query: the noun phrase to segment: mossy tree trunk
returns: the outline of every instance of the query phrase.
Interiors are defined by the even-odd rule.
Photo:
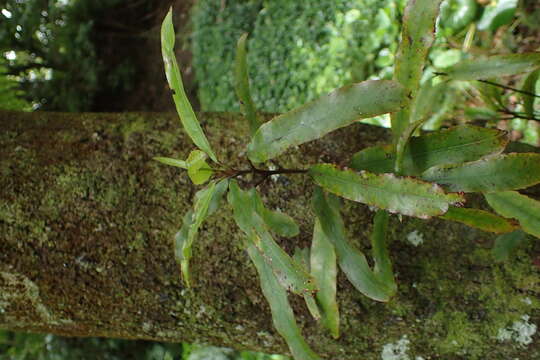
[[[231,209],[226,205],[205,224],[194,247],[192,270],[194,285],[190,290],[183,288],[173,255],[172,240],[196,190],[182,171],[151,161],[153,156],[185,157],[194,146],[182,134],[176,116],[169,114],[81,114],[0,112],[0,327],[20,331],[47,332],[70,336],[100,336],[180,342],[195,342],[286,354],[287,347],[272,327],[269,309],[259,289],[257,274],[241,247],[242,236],[231,220]],[[489,251],[494,236],[453,223],[392,217],[391,251],[399,287],[398,295],[388,303],[373,302],[355,291],[341,274],[338,280],[339,299],[342,337],[335,341],[311,319],[300,297],[290,297],[307,339],[317,352],[329,359],[379,359],[384,345],[408,336],[410,357],[421,356],[427,359],[540,358],[538,337],[528,347],[495,339],[500,328],[507,327],[527,313],[532,323],[540,321],[539,242],[531,241],[507,264],[494,263]],[[390,139],[385,129],[357,124],[293,151],[278,159],[282,167],[297,167],[314,162],[335,162],[345,166],[354,150]],[[313,186],[306,175],[294,175],[260,185],[267,204],[292,214],[301,227],[301,235],[289,240],[278,239],[287,250],[309,245],[313,223],[309,200]],[[239,167],[247,165],[244,158],[245,126],[235,115],[201,114],[207,133],[220,158]],[[373,213],[365,206],[346,202],[344,211],[350,239],[367,253]],[[406,240],[413,235],[424,240],[417,248]]]

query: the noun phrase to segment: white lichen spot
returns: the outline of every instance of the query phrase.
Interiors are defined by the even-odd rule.
[[[201,305],[199,310],[196,315],[196,318],[200,318],[206,313],[206,309],[204,305]]]
[[[423,238],[423,234],[418,232],[419,231],[415,230],[408,234],[406,238],[408,242],[414,246],[417,246],[423,243],[424,239]]]
[[[401,339],[394,343],[385,344],[382,351],[381,356],[381,360],[411,360],[407,353],[409,349],[410,340],[407,337],[407,335],[403,335]]]
[[[22,274],[16,274],[4,272],[0,272],[0,276],[5,284],[4,288],[8,291],[4,291],[0,298],[0,307],[6,311],[11,303],[16,303],[20,306],[28,305],[29,311],[34,310],[42,320],[52,323],[54,324],[53,317],[45,305],[43,304],[39,294],[39,289],[35,283]]]
[[[520,300],[524,303],[528,305],[532,305],[532,300],[528,297],[525,298]]]
[[[512,340],[514,341],[523,347],[525,347],[533,341],[532,336],[537,332],[537,326],[534,324],[529,322],[530,317],[527,315],[523,315],[520,320],[514,322],[511,327],[502,328],[498,330],[497,340],[502,341],[508,341]]]
[[[235,330],[240,331],[244,331],[244,327],[241,325],[236,325],[235,328]]]

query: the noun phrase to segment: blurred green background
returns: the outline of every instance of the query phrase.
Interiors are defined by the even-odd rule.
[[[275,113],[287,111],[338,87],[367,79],[391,78],[405,0],[227,0],[180,0],[170,1],[148,0],[4,0],[0,5],[0,109],[27,111],[174,111],[165,80],[159,46],[159,29],[162,18],[170,5],[174,6],[177,31],[177,53],[189,98],[200,110],[238,112],[238,102],[233,92],[232,70],[236,40],[244,32],[249,32],[248,59],[253,98],[260,111]],[[540,3],[536,0],[445,0],[438,23],[436,44],[430,54],[425,82],[437,83],[429,71],[445,68],[467,57],[540,50]],[[0,360],[41,359],[285,359],[281,357],[200,346],[105,339],[69,339],[50,335],[20,334],[0,331]],[[499,104],[519,114],[521,106],[514,92],[457,82],[445,86],[439,97],[440,109],[427,124],[428,129],[464,122],[507,128],[515,139],[540,146],[540,129],[538,119],[525,119],[500,113]],[[518,77],[507,80],[510,86],[520,87],[524,79]],[[380,125],[388,124],[388,119],[382,117],[368,121]],[[540,119],[540,102],[534,103]],[[540,93],[540,81],[533,88]]]

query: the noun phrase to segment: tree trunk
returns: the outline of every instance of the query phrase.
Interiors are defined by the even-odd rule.
[[[206,221],[195,244],[191,266],[194,288],[184,289],[173,255],[172,240],[196,190],[183,171],[152,161],[153,156],[185,157],[195,147],[182,133],[175,114],[81,114],[0,112],[0,327],[20,331],[45,332],[71,336],[99,336],[179,342],[194,342],[284,354],[289,350],[272,326],[269,308],[260,291],[257,274],[241,247],[242,235],[233,222],[228,204]],[[328,359],[379,359],[385,345],[406,337],[410,340],[409,358],[421,356],[425,359],[540,358],[538,335],[529,346],[496,340],[500,328],[507,327],[526,314],[532,324],[540,318],[539,243],[531,240],[507,263],[495,263],[490,253],[493,235],[436,219],[428,221],[394,216],[391,222],[390,246],[399,288],[397,296],[388,303],[375,302],[357,293],[340,273],[338,287],[342,337],[335,341],[311,319],[302,299],[291,294],[290,298],[306,338],[315,351]],[[387,130],[358,124],[291,151],[278,160],[282,167],[300,167],[318,162],[335,162],[345,165],[354,151],[390,139]],[[308,205],[313,185],[306,175],[294,175],[263,183],[260,188],[269,207],[282,209],[298,220],[302,233],[294,239],[278,239],[286,250],[309,246],[314,217]],[[200,114],[207,132],[219,158],[238,167],[248,167],[245,159],[246,125],[232,114]],[[343,213],[351,240],[368,254],[368,239],[373,213],[365,206],[346,201]],[[424,242],[414,247],[407,239],[417,236]]]

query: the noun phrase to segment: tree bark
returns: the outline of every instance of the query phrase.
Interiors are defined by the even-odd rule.
[[[175,114],[85,114],[0,112],[0,327],[18,331],[45,332],[71,336],[99,336],[179,342],[194,342],[277,353],[288,353],[286,345],[273,328],[269,308],[260,291],[257,274],[241,246],[243,237],[232,221],[230,206],[224,204],[204,225],[195,244],[191,266],[194,288],[184,289],[173,255],[172,240],[196,190],[183,171],[154,162],[152,156],[185,157],[195,146],[183,135]],[[530,316],[529,323],[538,323],[540,315],[539,241],[528,241],[508,263],[495,263],[490,253],[493,235],[436,219],[425,221],[394,216],[391,221],[390,248],[399,287],[397,296],[388,303],[375,302],[356,292],[341,273],[337,285],[342,337],[335,341],[310,317],[301,297],[289,296],[306,339],[317,353],[328,359],[379,359],[385,345],[408,336],[410,359],[421,356],[425,359],[540,358],[538,335],[529,346],[495,339],[500,328],[510,326],[524,315]],[[296,168],[319,162],[331,162],[346,165],[354,151],[390,139],[386,129],[357,124],[289,152],[277,160],[282,167]],[[308,205],[313,185],[307,175],[292,175],[263,183],[260,187],[268,206],[288,212],[299,223],[302,234],[292,239],[277,239],[286,250],[309,246],[314,217]],[[245,167],[246,124],[233,114],[201,114],[201,119],[220,160],[238,167]],[[368,255],[372,213],[366,206],[346,201],[343,209],[350,240]],[[406,238],[417,235],[424,243],[414,247]]]

